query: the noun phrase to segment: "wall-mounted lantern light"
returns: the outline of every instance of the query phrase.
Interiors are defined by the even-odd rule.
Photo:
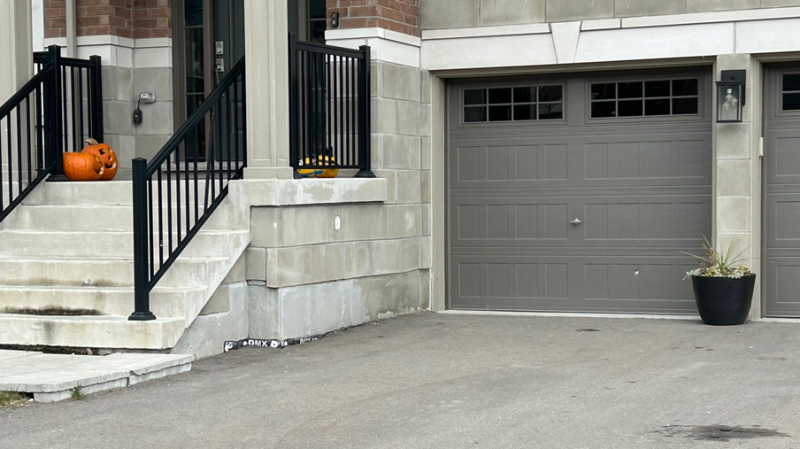
[[[742,121],[742,108],[745,103],[745,88],[746,70],[723,70],[721,73],[721,80],[717,82],[717,123],[736,123]]]

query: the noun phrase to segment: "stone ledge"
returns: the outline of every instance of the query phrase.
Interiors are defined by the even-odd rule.
[[[289,206],[325,204],[374,202],[387,202],[387,180],[382,178],[361,178],[339,179],[334,179],[268,180],[242,180],[232,181],[229,186],[231,194],[237,203],[243,203],[250,207],[267,206]]]

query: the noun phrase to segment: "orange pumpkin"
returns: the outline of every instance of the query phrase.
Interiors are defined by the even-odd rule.
[[[104,173],[104,165],[97,156],[87,153],[77,153],[65,152],[63,156],[63,171],[67,178],[72,181],[95,181],[101,179]]]
[[[118,162],[117,157],[113,149],[108,145],[103,143],[99,143],[93,138],[85,139],[86,146],[80,153],[87,153],[96,155],[102,163],[104,168],[104,172],[101,178],[103,180],[112,180],[118,172]]]

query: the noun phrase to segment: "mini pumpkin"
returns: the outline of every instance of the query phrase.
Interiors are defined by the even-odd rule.
[[[297,171],[301,178],[335,178],[338,174],[339,169],[333,168],[315,168],[311,169],[298,169]],[[318,155],[317,165],[327,166],[327,165],[335,165],[335,160],[333,156],[328,156]],[[301,166],[311,164],[311,158],[305,158],[305,161],[300,163]]]
[[[74,181],[95,181],[101,179],[104,173],[104,165],[98,157],[93,154],[85,153],[77,153],[65,152],[63,156],[63,167],[64,173],[69,180]]]
[[[112,180],[118,172],[118,162],[117,157],[113,149],[108,145],[104,143],[98,143],[94,138],[89,138],[84,141],[87,145],[80,153],[87,153],[96,155],[102,163],[104,168],[104,172],[101,180]]]

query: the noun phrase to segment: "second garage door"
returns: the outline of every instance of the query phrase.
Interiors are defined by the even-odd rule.
[[[690,281],[684,273],[698,265],[681,251],[698,252],[704,236],[711,236],[711,78],[707,70],[694,69],[671,72],[612,73],[589,77],[583,76],[474,80],[451,84],[448,93],[448,307],[452,309],[587,312],[660,313],[696,313]]]

